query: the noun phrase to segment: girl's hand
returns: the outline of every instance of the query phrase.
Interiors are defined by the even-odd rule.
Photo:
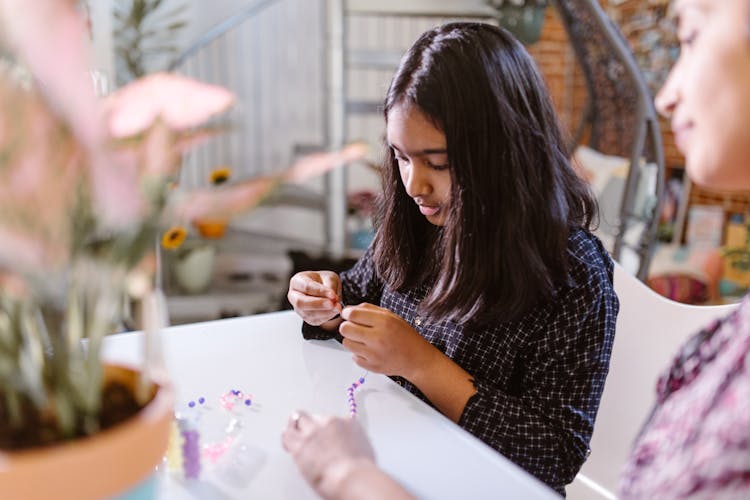
[[[413,382],[418,374],[426,370],[439,351],[426,340],[400,316],[386,309],[367,303],[356,306],[350,306],[343,309],[341,316],[344,320],[339,327],[339,331],[344,338],[343,345],[354,354],[354,361],[360,366],[370,371],[391,375],[401,376]]]
[[[339,276],[331,271],[306,271],[295,274],[291,279],[287,297],[290,303],[299,316],[307,323],[316,326],[323,325],[336,317],[341,312],[342,308],[340,299],[342,288]]]

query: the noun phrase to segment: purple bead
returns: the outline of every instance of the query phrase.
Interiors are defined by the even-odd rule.
[[[363,378],[362,376],[359,380],[360,385],[361,384],[364,384],[365,380],[364,376]]]
[[[204,397],[200,397],[199,396],[198,401],[200,404],[204,404],[205,403],[205,399]]]
[[[196,406],[196,405],[195,401],[190,401],[188,404],[189,407],[192,408]]]
[[[252,403],[251,399],[246,399],[244,403],[245,403],[246,406],[251,406]]]
[[[200,475],[200,471],[201,467],[199,461],[186,461],[183,466],[183,470],[186,477],[192,479],[198,479]]]

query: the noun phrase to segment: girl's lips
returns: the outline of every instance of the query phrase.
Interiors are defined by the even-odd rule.
[[[435,206],[419,205],[419,209],[422,214],[426,216],[430,216],[434,215],[439,211],[439,207]]]

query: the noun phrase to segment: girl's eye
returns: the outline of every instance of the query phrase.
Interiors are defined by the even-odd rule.
[[[449,164],[445,163],[446,164],[435,164],[431,162],[428,161],[427,164],[430,168],[434,170],[439,171],[445,170],[449,168]]]
[[[408,163],[408,160],[405,158],[401,156],[395,155],[395,160],[399,163],[397,164],[402,165]]]

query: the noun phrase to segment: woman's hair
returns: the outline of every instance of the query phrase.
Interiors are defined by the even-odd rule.
[[[388,148],[383,169],[383,194],[376,220],[378,229],[374,244],[374,258],[378,272],[392,289],[402,291],[421,284],[431,287],[420,305],[421,314],[461,322],[487,317],[513,319],[553,293],[555,286],[566,281],[568,237],[572,228],[589,228],[597,213],[596,202],[588,185],[575,174],[547,89],[528,52],[506,30],[482,23],[452,23],[424,32],[404,56],[390,85],[385,101],[385,118],[393,107],[406,106],[422,112],[446,137],[449,168],[452,183],[450,208],[443,228],[432,226],[405,192],[393,151]]]

